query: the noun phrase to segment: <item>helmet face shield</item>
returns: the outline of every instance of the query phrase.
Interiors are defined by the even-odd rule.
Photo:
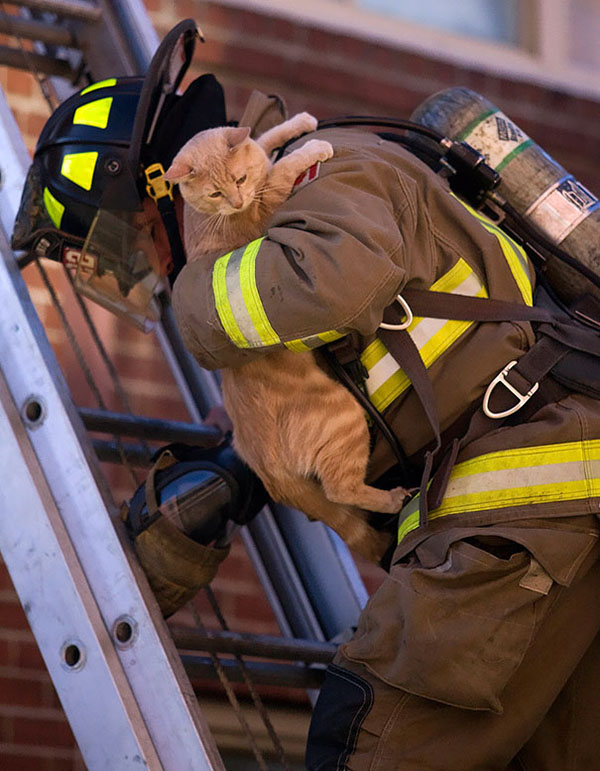
[[[118,314],[128,318],[145,331],[149,331],[160,318],[160,308],[155,296],[160,287],[160,260],[154,239],[156,224],[144,211],[118,212],[100,208],[95,216],[77,262],[74,280],[76,289],[82,294]]]

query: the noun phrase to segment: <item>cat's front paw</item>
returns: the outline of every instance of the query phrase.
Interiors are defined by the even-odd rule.
[[[303,147],[303,149],[310,153],[313,162],[320,161],[325,161],[334,156],[334,151],[332,145],[328,142],[323,140],[311,139]]]
[[[294,128],[298,135],[316,130],[319,121],[314,116],[307,112],[297,113],[291,120]]]

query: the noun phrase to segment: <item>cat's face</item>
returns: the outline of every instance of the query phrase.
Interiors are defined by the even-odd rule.
[[[243,211],[250,206],[262,189],[268,174],[269,162],[264,152],[249,136],[249,128],[222,127],[201,132],[187,142],[175,157],[171,166],[165,174],[165,179],[178,183],[183,198],[194,208],[202,213],[229,216]]]

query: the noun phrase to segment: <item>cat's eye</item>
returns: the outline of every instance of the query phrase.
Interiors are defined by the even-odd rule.
[[[239,186],[243,184],[246,180],[247,179],[247,175],[243,175],[243,176],[236,180],[236,184]]]
[[[222,196],[222,194],[220,191],[216,191],[210,194],[209,195],[210,198],[218,198]]]

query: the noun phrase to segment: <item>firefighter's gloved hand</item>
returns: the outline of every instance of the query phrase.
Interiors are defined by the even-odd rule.
[[[168,617],[192,599],[199,589],[208,585],[216,575],[218,567],[230,551],[230,542],[239,526],[249,522],[266,503],[267,497],[261,482],[238,457],[227,440],[216,448],[205,449],[181,444],[172,444],[157,452],[145,483],[139,487],[129,503],[123,505],[122,516],[135,551],[164,616]]]
[[[163,615],[166,619],[190,601],[200,589],[210,584],[216,575],[219,566],[229,553],[230,544],[220,548],[197,543],[162,516],[154,522],[134,539],[134,549]]]

